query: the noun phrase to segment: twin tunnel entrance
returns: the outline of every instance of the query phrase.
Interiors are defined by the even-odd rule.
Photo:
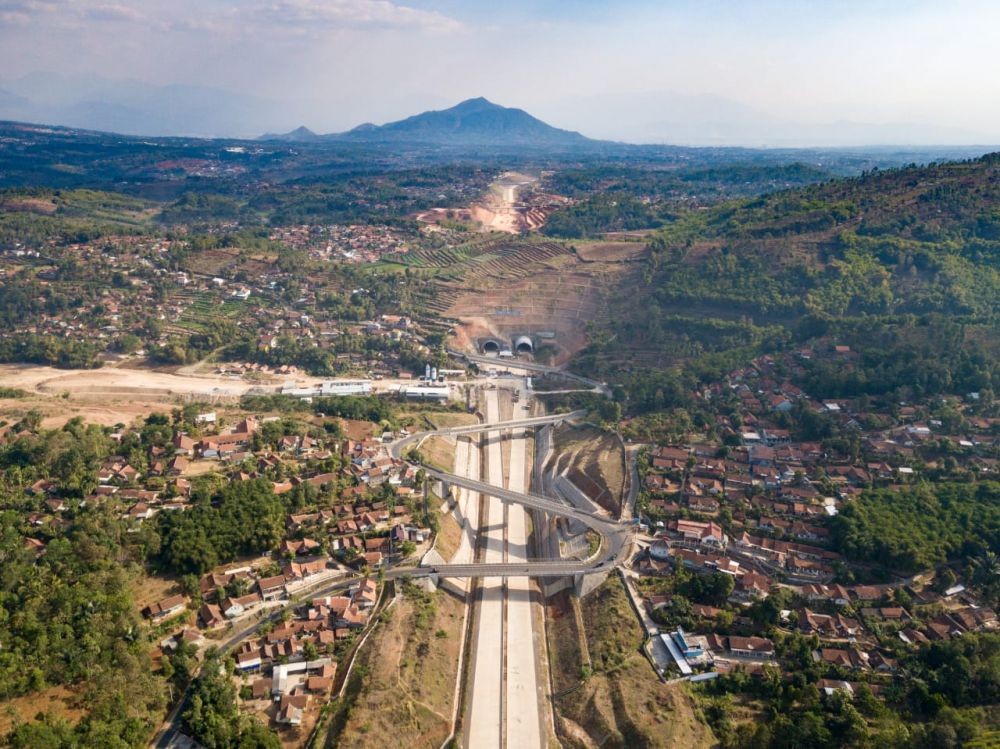
[[[522,335],[514,338],[509,344],[503,340],[495,339],[486,339],[481,342],[481,350],[483,354],[492,355],[498,355],[504,351],[510,351],[516,355],[523,354],[530,354],[534,353],[534,343],[530,337],[526,335]]]

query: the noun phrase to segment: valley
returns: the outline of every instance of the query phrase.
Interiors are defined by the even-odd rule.
[[[258,141],[145,140],[15,124],[0,125],[0,503],[0,696],[11,715],[1,740],[14,747],[99,747],[112,734],[128,746],[367,747],[402,740],[425,747],[910,747],[987,745],[996,734],[998,479],[998,157],[945,161],[931,148],[912,167],[881,151],[763,152],[599,144],[480,99],[453,108],[327,137],[301,131]]]

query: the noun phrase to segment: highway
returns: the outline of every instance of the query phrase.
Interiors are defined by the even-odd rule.
[[[541,721],[539,705],[540,701],[531,582],[528,576],[513,576],[505,579],[507,589],[506,640],[505,655],[506,661],[505,724],[506,746],[522,749],[541,749],[545,730]],[[524,505],[507,503],[507,533],[506,562],[514,564],[528,561],[528,514]],[[526,471],[533,464],[528,461],[526,431],[514,429],[509,442],[510,448],[508,490],[522,493],[528,488]],[[514,418],[527,416],[530,399],[527,395],[525,380],[519,382],[519,397],[512,403]]]
[[[448,349],[447,353],[454,358],[463,359],[478,365],[483,364],[495,368],[505,367],[543,374],[557,375],[580,382],[594,389],[608,397],[612,394],[606,384],[565,370],[559,367],[553,367],[532,362],[527,362],[516,359],[503,359],[482,355],[456,351]]]
[[[406,447],[432,436],[456,436],[497,431],[532,428],[545,425],[562,423],[564,421],[583,418],[589,413],[583,409],[571,412],[544,416],[503,421],[491,424],[485,423],[442,428],[430,431],[416,433],[395,441],[389,447],[391,454],[397,458],[401,458],[403,452]]]
[[[433,573],[441,577],[517,577],[520,568],[520,576],[539,577],[601,573],[626,557],[632,533],[631,526],[600,514],[593,514],[546,497],[509,489],[490,483],[446,472],[426,465],[422,465],[427,475],[449,485],[557,516],[577,520],[601,535],[603,540],[601,554],[603,561],[591,560],[559,562],[528,562],[525,566],[484,563],[469,565],[438,565],[433,568],[436,572],[430,573],[426,567],[408,568],[396,568],[391,572],[396,576],[425,576]],[[451,428],[419,433],[402,438],[390,445],[391,455],[401,458],[405,448],[430,436],[442,434],[448,435],[530,428],[557,423],[586,414],[582,410],[570,413]]]
[[[496,542],[487,542],[486,562],[386,569],[383,574],[387,580],[404,577],[503,578],[551,577],[598,573],[612,570],[627,554],[632,533],[632,527],[603,515],[589,513],[548,498],[461,476],[422,465],[427,475],[453,486],[506,502],[541,511],[557,516],[576,519],[601,535],[603,542],[597,557],[588,560],[504,562],[502,552],[496,553]],[[487,439],[487,451],[492,443],[496,445],[495,453],[499,453],[499,432],[506,430],[523,430],[585,416],[585,411],[459,427],[453,427],[411,435],[396,441],[389,446],[390,454],[400,458],[405,448],[433,435],[455,436],[487,432],[493,432],[494,439]],[[179,731],[180,717],[190,695],[186,690],[150,744],[157,749],[167,749]],[[258,632],[266,623],[276,621],[294,603],[290,602],[287,606],[277,609],[264,618],[233,634],[222,643],[220,650],[227,651]],[[339,580],[309,593],[309,597],[321,597],[350,585],[352,580]],[[498,515],[494,507],[489,506],[488,527],[498,523],[503,531],[502,513]],[[519,488],[524,485],[522,480],[514,485]]]
[[[503,747],[505,703],[503,686],[505,669],[505,600],[504,581],[495,575],[484,578],[479,586],[478,611],[476,618],[476,634],[473,652],[468,720],[467,747]],[[491,567],[504,563],[504,504],[492,494],[487,494],[485,522],[480,534],[483,542],[483,565],[468,565]],[[484,446],[486,471],[492,486],[503,487],[503,463],[500,432],[488,431]],[[484,407],[487,424],[495,425],[499,420],[498,390],[484,391]]]

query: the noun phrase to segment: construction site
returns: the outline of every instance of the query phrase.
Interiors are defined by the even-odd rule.
[[[560,366],[587,345],[589,324],[606,321],[608,309],[622,288],[641,282],[641,264],[646,247],[638,243],[568,243],[530,239],[494,237],[458,248],[416,251],[404,256],[404,262],[416,272],[427,274],[429,281],[419,300],[422,307],[450,326],[454,348],[465,351],[497,354],[506,349],[516,353],[531,353],[541,362]],[[530,340],[530,349],[517,352],[516,341],[523,336]]]
[[[536,231],[543,227],[552,213],[569,202],[566,198],[539,190],[540,177],[510,172],[500,176],[480,199],[463,209],[434,209],[418,214],[415,219],[421,224],[432,226],[446,220],[455,220],[473,223],[482,232],[497,232],[516,235]]]

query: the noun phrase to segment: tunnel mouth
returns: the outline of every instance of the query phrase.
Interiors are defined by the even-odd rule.
[[[526,336],[521,336],[515,340],[514,351],[518,354],[532,354],[534,350],[533,342]]]
[[[484,354],[499,354],[501,347],[497,341],[489,340],[482,344],[482,350]]]

